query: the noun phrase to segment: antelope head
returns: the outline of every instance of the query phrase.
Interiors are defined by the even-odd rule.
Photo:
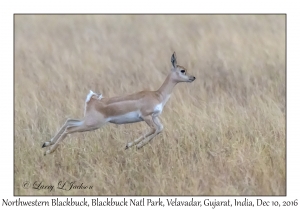
[[[172,65],[171,74],[172,79],[176,82],[192,82],[196,79],[193,75],[189,75],[186,68],[177,64],[176,54],[175,51],[172,55],[171,60]]]

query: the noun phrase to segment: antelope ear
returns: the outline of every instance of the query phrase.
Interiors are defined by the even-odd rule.
[[[176,68],[177,62],[176,57],[176,53],[174,52],[171,57],[171,61],[173,68]]]

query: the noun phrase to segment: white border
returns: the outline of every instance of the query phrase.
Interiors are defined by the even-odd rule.
[[[193,1],[185,0],[184,2],[168,1],[121,1],[110,0],[106,2],[94,1],[82,1],[82,3],[67,1],[34,1],[2,1],[1,16],[0,20],[1,26],[1,55],[0,88],[2,100],[1,113],[2,118],[1,123],[1,171],[0,198],[2,207],[2,199],[14,200],[19,197],[13,197],[13,90],[13,14],[16,13],[108,13],[254,13],[287,13],[287,55],[287,82],[288,80],[287,105],[287,139],[287,155],[288,161],[287,180],[287,197],[264,197],[261,199],[270,200],[279,200],[277,201],[299,199],[299,180],[300,174],[299,165],[299,139],[297,131],[299,128],[298,122],[299,116],[299,105],[298,101],[299,93],[299,61],[299,13],[296,9],[296,1],[258,1],[255,3],[253,1]],[[48,200],[53,199],[50,197],[21,197],[22,200]],[[224,200],[228,198],[233,199],[235,197],[213,197],[210,199],[220,199]],[[255,200],[257,197],[246,197],[249,199]],[[73,197],[77,200],[83,199],[80,197]],[[59,197],[63,200],[67,197]],[[199,197],[199,199],[205,199],[205,197]]]

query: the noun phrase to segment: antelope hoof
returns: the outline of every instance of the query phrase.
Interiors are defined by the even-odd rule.
[[[45,156],[53,152],[54,151],[52,151],[49,149],[45,151],[44,156]]]
[[[126,151],[129,147],[130,146],[126,145],[125,149]]]
[[[46,147],[46,141],[42,146],[42,148]]]

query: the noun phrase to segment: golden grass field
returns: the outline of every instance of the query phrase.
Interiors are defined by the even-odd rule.
[[[285,15],[81,15],[15,15],[15,128],[14,151],[14,195],[286,195],[286,149],[285,118],[286,114],[285,45]],[[91,132],[70,134],[52,155],[44,156],[45,148],[41,148],[42,144],[51,139],[67,118],[79,119],[83,117],[85,99],[90,89],[107,97],[129,94],[145,89],[154,90],[158,89],[171,69],[170,56],[176,51],[178,63],[187,68],[189,73],[198,78],[192,83],[181,83],[177,85],[160,118],[164,126],[164,131],[140,150],[133,148],[124,151],[126,143],[133,140],[146,131],[149,127],[144,122],[132,124],[120,125],[109,124],[102,128]],[[65,190],[57,188],[59,181],[66,182],[74,181],[76,185],[93,186],[92,189],[77,189]],[[51,191],[42,187],[51,185],[55,188]]]

